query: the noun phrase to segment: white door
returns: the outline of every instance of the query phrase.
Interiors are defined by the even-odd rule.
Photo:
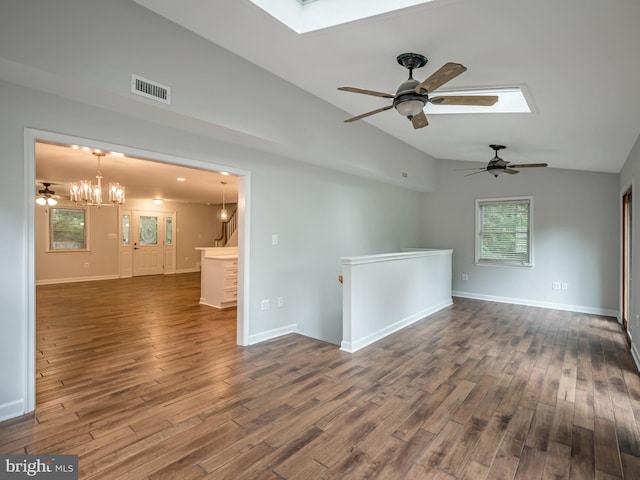
[[[164,234],[164,229],[163,214],[155,212],[144,212],[134,211],[132,215],[131,230],[131,238],[133,242],[133,276],[162,274],[164,270],[163,248],[162,241]]]

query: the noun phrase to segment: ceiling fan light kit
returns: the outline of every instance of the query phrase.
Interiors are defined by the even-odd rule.
[[[427,103],[453,105],[480,106],[491,106],[498,101],[498,96],[441,96],[430,98],[429,95],[449,81],[466,71],[466,67],[460,64],[451,62],[446,64],[421,83],[413,78],[413,70],[424,66],[429,61],[425,56],[415,53],[404,53],[397,56],[397,62],[409,70],[409,78],[399,86],[395,94],[391,94],[352,87],[339,87],[338,90],[375,96],[392,99],[392,104],[345,120],[345,122],[351,122],[394,108],[402,115],[409,119],[415,129],[422,128],[429,125],[424,111],[424,107]]]
[[[53,206],[57,205],[58,201],[54,198],[55,194],[55,191],[49,189],[52,183],[43,182],[44,189],[39,190],[36,199],[36,203],[39,205],[44,206],[46,205]]]

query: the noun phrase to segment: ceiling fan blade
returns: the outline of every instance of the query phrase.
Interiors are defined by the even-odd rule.
[[[515,168],[525,168],[542,167],[546,167],[549,165],[546,163],[533,163],[529,164],[524,164],[510,165],[510,167]]]
[[[427,101],[435,105],[454,105],[477,106],[492,106],[498,101],[499,97],[497,96],[474,96],[470,95],[466,96],[462,95],[458,96],[452,95],[454,96],[439,96],[431,98]]]
[[[360,115],[344,120],[344,122],[348,123],[379,113],[390,109],[393,108],[393,105],[389,105]]]
[[[483,173],[483,172],[487,171],[486,168],[483,168],[479,171],[464,175],[466,176],[464,177],[474,175],[479,173]]]
[[[460,64],[448,62],[416,87],[415,90],[417,94],[431,93],[444,84],[466,71],[466,67]]]
[[[428,125],[428,121],[424,111],[423,111],[415,115],[411,118],[412,126],[413,124],[414,129],[417,129],[425,127]]]
[[[510,174],[516,174],[520,172],[511,168],[505,168],[504,171],[505,173]]]
[[[391,98],[391,99],[395,98],[395,95],[386,93],[352,87],[338,87],[338,90],[350,92],[376,96],[384,98]]]

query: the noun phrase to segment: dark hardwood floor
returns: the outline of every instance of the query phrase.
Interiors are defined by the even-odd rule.
[[[0,453],[77,453],[81,479],[296,479],[599,479],[640,478],[640,380],[619,324],[613,318],[456,298],[454,305],[354,354],[342,353],[337,346],[292,334],[250,347],[235,346],[235,309],[220,311],[199,305],[199,273],[37,287],[37,406],[35,415],[0,423]]]

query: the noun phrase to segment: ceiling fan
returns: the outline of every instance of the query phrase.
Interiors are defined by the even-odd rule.
[[[56,201],[57,196],[53,190],[48,188],[53,184],[49,182],[42,182],[44,189],[38,190],[38,195],[36,199],[36,203],[40,205],[48,205],[53,206],[57,204],[57,199]]]
[[[520,172],[516,168],[548,167],[547,163],[514,164],[504,160],[498,156],[498,151],[506,148],[506,146],[493,144],[488,146],[495,151],[495,156],[490,160],[486,166],[478,169],[473,169],[479,171],[465,175],[468,176],[483,172],[487,172],[497,178],[501,173],[516,174]]]
[[[391,94],[352,87],[339,87],[338,90],[370,95],[393,99],[392,104],[345,120],[345,122],[351,122],[394,108],[402,115],[407,117],[412,123],[415,129],[422,128],[429,124],[423,109],[427,102],[437,105],[491,106],[498,101],[498,96],[491,96],[459,95],[430,97],[432,93],[444,84],[466,71],[466,67],[457,63],[447,63],[421,83],[414,79],[412,75],[414,69],[424,66],[428,61],[425,56],[414,53],[404,53],[397,56],[398,63],[409,70],[409,78],[399,86],[395,94]]]

